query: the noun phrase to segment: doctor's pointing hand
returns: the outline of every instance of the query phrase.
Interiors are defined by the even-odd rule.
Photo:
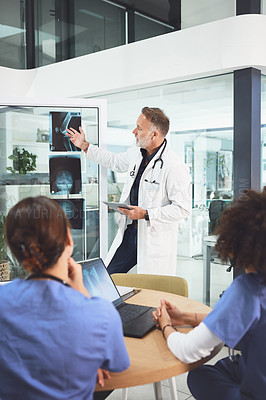
[[[73,128],[67,129],[67,133],[66,134],[69,138],[70,136],[70,141],[77,147],[85,151],[88,148],[89,144],[85,139],[85,134],[82,128],[80,126],[79,128],[79,132]]]

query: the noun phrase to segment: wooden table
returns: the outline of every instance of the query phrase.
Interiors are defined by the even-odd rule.
[[[96,390],[110,390],[119,388],[123,388],[157,382],[174,377],[190,370],[206,362],[219,352],[223,345],[217,346],[209,357],[192,364],[185,364],[176,358],[169,350],[160,330],[155,329],[141,339],[125,337],[125,342],[129,355],[131,365],[127,370],[119,373],[111,373],[111,379],[105,381],[105,385],[102,389],[97,383]],[[160,299],[165,298],[180,308],[181,310],[189,312],[207,313],[211,311],[208,306],[185,297],[163,292],[145,289],[141,289],[141,291],[126,301],[130,303],[157,307],[160,303]],[[192,328],[179,328],[179,331],[187,332]]]

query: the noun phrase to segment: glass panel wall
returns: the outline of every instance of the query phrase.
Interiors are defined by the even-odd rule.
[[[35,56],[36,66],[42,66],[56,62],[56,41],[60,40],[56,35],[55,3],[55,0],[46,0],[45,2],[41,0],[37,0],[35,3],[35,27],[36,25],[35,34]]]
[[[125,44],[125,9],[99,0],[76,0],[74,3],[74,34],[75,50],[74,55],[75,57],[83,55]]]
[[[142,15],[137,13],[135,13],[135,41],[137,41],[153,37],[174,31],[174,29]]]
[[[11,107],[0,107],[0,171],[1,175],[0,186],[0,220],[2,220],[12,206],[25,197],[43,195],[50,197],[56,200],[66,213],[72,226],[72,234],[74,242],[73,258],[77,261],[90,258],[99,257],[99,178],[97,165],[85,159],[84,153],[74,146],[65,134],[68,127],[78,128],[82,124],[87,136],[92,143],[98,144],[99,132],[98,108],[48,107]],[[10,273],[11,279],[24,273],[9,253]],[[0,229],[0,236],[4,231]]]
[[[60,0],[49,0],[46,2],[39,0],[35,2],[35,20],[36,30],[35,34],[36,46],[36,66],[40,66],[63,60],[88,54],[125,44],[125,9],[102,1],[92,0],[89,2],[85,0],[76,0],[73,2],[63,2]]]
[[[235,4],[236,0],[181,0],[181,29],[182,29],[202,24],[213,21],[219,20],[230,17],[234,16],[236,13],[236,6]]]
[[[25,19],[25,13],[24,2],[17,0],[11,0],[2,2],[0,16],[0,65],[7,67],[24,69],[26,66],[26,52]]]
[[[67,1],[59,0],[34,0],[34,26],[27,29],[34,29],[35,51],[35,67],[41,66],[122,45],[126,43],[126,7],[121,6],[122,2],[117,5],[115,1],[93,0],[88,1],[84,0]],[[26,61],[26,51],[33,54],[34,50],[26,46],[26,22],[25,1],[13,0],[6,2],[0,0],[1,7],[0,24],[0,65],[15,68],[27,68]],[[235,15],[235,0],[181,0],[181,29],[229,17]],[[147,4],[139,7],[140,12],[135,12],[135,24],[134,28],[136,41],[167,33],[173,31],[172,23],[179,27],[180,13],[179,8],[159,5],[156,9],[150,10],[149,17],[144,16]],[[163,7],[165,24],[157,21],[158,11]],[[262,0],[262,8],[265,13],[265,0]],[[143,8],[144,14],[140,13]]]

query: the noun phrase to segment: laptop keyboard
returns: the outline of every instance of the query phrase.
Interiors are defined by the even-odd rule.
[[[145,306],[129,304],[125,304],[121,307],[120,307],[117,309],[120,315],[122,321],[123,327],[124,327],[134,320],[137,317],[143,314],[147,311],[147,307]]]

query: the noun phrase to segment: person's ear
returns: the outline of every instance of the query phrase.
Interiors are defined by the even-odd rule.
[[[154,139],[154,140],[158,138],[160,134],[157,130],[153,130],[155,131],[152,131],[152,139]]]
[[[71,252],[70,256],[72,254],[73,250],[73,241],[70,229],[68,227],[67,230],[67,237],[66,246],[69,246],[69,248]]]

